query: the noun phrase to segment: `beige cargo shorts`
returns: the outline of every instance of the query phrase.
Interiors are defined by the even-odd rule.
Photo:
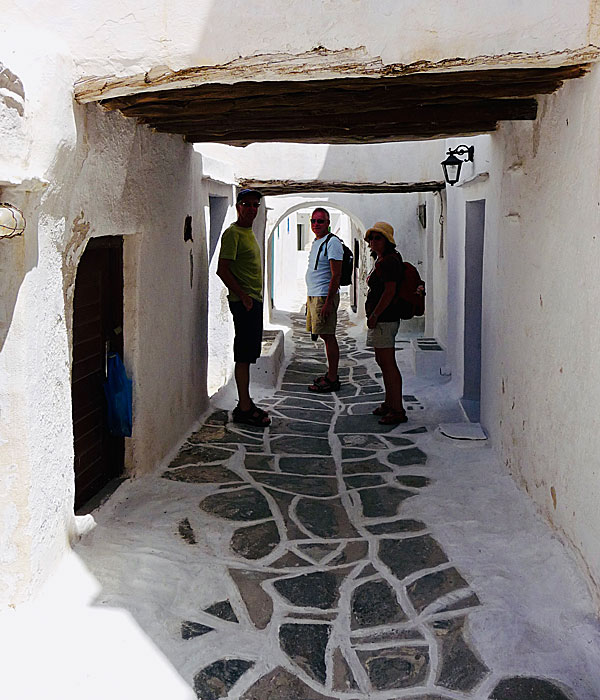
[[[311,296],[307,297],[306,330],[315,335],[334,335],[336,330],[337,322],[337,313],[340,299],[339,292],[335,295],[333,302],[333,309],[326,319],[322,318],[320,313],[325,303],[327,297],[319,296]]]

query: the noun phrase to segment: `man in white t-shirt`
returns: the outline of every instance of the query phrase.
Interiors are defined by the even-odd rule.
[[[341,240],[330,233],[330,215],[324,208],[318,208],[313,211],[311,218],[311,228],[315,237],[310,250],[306,275],[307,295],[307,308],[306,329],[314,336],[319,336],[324,340],[328,366],[327,374],[316,378],[309,389],[318,393],[328,393],[340,389],[340,383],[338,375],[339,355],[339,346],[336,338],[337,312],[339,304],[339,287],[343,256],[343,250]]]

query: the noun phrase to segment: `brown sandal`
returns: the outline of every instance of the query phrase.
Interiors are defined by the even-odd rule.
[[[408,418],[404,409],[400,410],[402,411],[390,410],[377,422],[383,425],[397,425],[403,423],[408,422]]]
[[[385,416],[390,410],[389,406],[384,402],[379,406],[379,407],[375,408],[372,412],[373,415],[380,416]]]

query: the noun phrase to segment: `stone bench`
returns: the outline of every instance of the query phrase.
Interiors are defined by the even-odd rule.
[[[416,376],[427,377],[436,377],[440,376],[442,367],[446,364],[446,350],[433,338],[416,338],[411,341],[411,358],[413,370]]]
[[[284,358],[284,335],[282,330],[264,330],[263,337],[261,356],[257,361],[255,365],[251,366],[251,381],[265,387],[275,387],[277,382]]]

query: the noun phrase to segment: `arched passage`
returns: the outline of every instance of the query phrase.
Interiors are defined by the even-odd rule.
[[[303,282],[308,256],[308,246],[313,239],[307,212],[321,206],[330,212],[332,219],[332,232],[337,233],[347,246],[351,248],[355,255],[355,272],[353,284],[344,290],[349,290],[351,308],[356,309],[357,289],[359,285],[360,243],[366,229],[360,218],[347,207],[336,202],[322,199],[301,199],[279,214],[279,207],[274,206],[269,212],[265,272],[265,296],[271,307],[297,310],[304,297]]]
[[[332,208],[340,211],[347,215],[357,226],[363,232],[367,229],[358,216],[345,206],[338,203],[327,200],[317,199],[312,199],[301,202],[289,207],[279,216],[272,226],[270,222],[271,216],[268,222],[271,230],[270,235],[272,234],[274,229],[287,217],[294,212],[304,208],[310,208],[323,207],[327,209]],[[277,211],[274,206],[272,210],[275,213]]]

